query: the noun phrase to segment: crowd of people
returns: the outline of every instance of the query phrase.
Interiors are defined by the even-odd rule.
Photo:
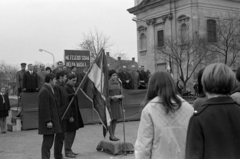
[[[122,83],[123,88],[126,89],[135,89],[133,90],[140,89],[147,89],[148,82],[150,75],[151,77],[150,71],[146,71],[144,70],[144,66],[140,66],[138,71],[135,69],[135,65],[134,64],[130,70],[129,69],[128,71],[126,66],[122,66],[122,67],[121,71],[118,72],[118,76]]]
[[[156,72],[150,76],[142,66],[140,71],[133,71],[129,73],[123,65],[123,70],[117,73],[116,70],[109,70],[109,80],[108,85],[109,89],[110,115],[112,120],[109,129],[109,140],[118,142],[119,138],[115,136],[115,131],[118,119],[122,118],[123,114],[121,103],[123,98],[122,89],[147,89],[147,93],[142,104],[143,108],[139,125],[137,139],[135,145],[135,155],[136,159],[150,159],[183,158],[189,159],[198,158],[215,158],[219,159],[232,158],[240,158],[240,129],[238,125],[240,121],[240,66],[235,73],[226,65],[219,63],[214,63],[198,71],[197,92],[198,97],[192,105],[182,98],[174,81],[170,73],[166,71]],[[64,145],[65,157],[75,158],[78,154],[71,149],[78,129],[84,127],[78,103],[78,98],[75,94],[76,87],[80,84],[88,68],[85,68],[82,74],[76,74],[76,67],[71,67],[71,72],[67,72],[63,67],[63,63],[60,61],[56,69],[52,70],[41,65],[39,73],[35,71],[31,64],[28,65],[28,71],[25,71],[25,63],[21,64],[22,70],[18,72],[19,79],[23,79],[19,84],[19,92],[34,92],[39,91],[39,98],[38,102],[39,110],[39,134],[43,135],[42,149],[41,147],[42,158],[46,159],[50,159],[50,150],[54,143],[54,157],[57,159],[63,158],[62,150]],[[1,88],[0,109],[0,126],[3,134],[4,132],[4,121],[9,109],[9,100],[5,94],[5,90]],[[73,101],[68,110],[67,107],[73,97]],[[137,78],[133,78],[130,73],[135,74]]]

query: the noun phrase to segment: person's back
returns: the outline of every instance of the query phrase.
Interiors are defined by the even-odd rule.
[[[189,145],[189,152],[186,152],[190,155],[186,156],[190,159],[194,158],[195,154],[197,156],[202,153],[202,158],[208,158],[227,159],[238,158],[240,157],[240,153],[239,149],[240,145],[240,129],[239,125],[240,121],[240,106],[230,97],[219,97],[208,99],[205,101],[204,105],[200,107],[198,111],[191,120],[192,124],[197,125],[198,129],[195,128],[193,131],[197,131],[205,137],[203,138],[196,138],[197,133],[195,136],[189,135],[187,140],[194,140],[193,142],[199,143],[193,147],[193,145]]]
[[[174,158],[183,159],[185,154],[185,148],[187,129],[188,123],[190,118],[193,114],[193,107],[188,103],[182,99],[181,100],[183,101],[181,107],[174,113],[170,111],[167,115],[165,109],[159,100],[159,97],[155,97],[154,99],[149,102],[143,110],[143,115],[142,113],[143,118],[148,120],[152,119],[149,126],[145,125],[141,125],[138,127],[152,127],[153,131],[153,141],[148,143],[143,142],[141,141],[145,139],[139,137],[139,139],[135,146],[136,152],[135,151],[136,158],[140,158],[144,159],[148,158],[155,159],[172,159]],[[150,144],[152,144],[152,149],[150,150],[148,149]],[[139,147],[145,147],[145,150],[144,150]],[[142,133],[147,136],[149,134]],[[144,122],[142,124],[149,124]],[[144,143],[145,145],[140,145]]]

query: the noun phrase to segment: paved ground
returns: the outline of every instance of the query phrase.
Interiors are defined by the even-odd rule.
[[[5,134],[0,134],[0,159],[41,159],[40,152],[42,139],[42,135],[38,135],[38,130],[27,130],[29,131],[12,132],[8,132]],[[77,133],[76,139],[73,146],[73,150],[81,154],[76,158],[83,159],[134,159],[134,154],[129,154],[125,156],[123,155],[119,155],[115,156],[108,154],[104,152],[98,152],[96,149],[98,143],[103,140],[102,131],[102,125],[87,125],[83,128],[78,130]],[[137,131],[139,123],[138,121],[134,122],[125,122],[126,132],[126,141],[130,142],[134,145],[137,135]],[[116,136],[123,140],[123,123],[118,123],[116,131]],[[53,150],[51,153],[53,159]],[[105,138],[108,139],[108,136]]]

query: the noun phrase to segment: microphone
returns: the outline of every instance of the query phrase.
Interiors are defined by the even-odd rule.
[[[122,85],[122,82],[119,77],[118,80]]]

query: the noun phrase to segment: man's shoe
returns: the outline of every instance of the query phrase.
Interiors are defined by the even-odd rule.
[[[76,156],[80,153],[76,153],[72,151],[72,154]]]
[[[76,156],[72,153],[68,153],[64,155],[67,157],[72,158],[76,158]]]

